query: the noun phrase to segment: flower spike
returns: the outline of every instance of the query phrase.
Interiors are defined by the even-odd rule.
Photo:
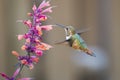
[[[32,11],[34,12],[30,12],[29,11],[28,16],[32,18],[28,20],[19,20],[16,22],[22,22],[26,27],[27,25],[28,32],[24,33],[26,34],[21,34],[17,35],[18,40],[25,40],[25,42],[21,48],[21,50],[26,51],[24,52],[28,52],[26,54],[22,55],[16,51],[12,51],[12,54],[18,59],[17,68],[13,74],[12,77],[10,77],[3,73],[0,73],[0,77],[1,76],[6,80],[33,80],[33,78],[18,78],[24,66],[30,69],[30,70],[33,69],[35,64],[39,62],[40,57],[42,57],[45,50],[48,50],[53,47],[52,46],[46,43],[44,43],[43,39],[42,41],[43,30],[49,31],[53,29],[52,26],[54,25],[43,25],[43,21],[44,22],[49,18],[47,14],[46,16],[46,13],[51,13],[53,8],[52,6],[51,8],[50,1],[43,0],[41,4],[37,7],[35,3],[35,1],[32,8]]]

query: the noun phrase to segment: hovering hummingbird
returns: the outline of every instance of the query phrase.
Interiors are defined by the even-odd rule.
[[[70,47],[71,47],[77,50],[80,50],[91,56],[97,57],[96,56],[90,49],[89,50],[86,44],[80,35],[85,32],[87,31],[87,29],[82,31],[77,32],[74,28],[73,26],[66,26],[59,24],[55,24],[58,26],[64,28],[66,35],[66,40],[56,43],[57,44],[68,43]]]

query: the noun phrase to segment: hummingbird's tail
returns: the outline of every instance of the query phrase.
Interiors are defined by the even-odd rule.
[[[89,55],[95,57],[96,57],[95,52],[94,54],[91,50],[87,49],[85,52]]]

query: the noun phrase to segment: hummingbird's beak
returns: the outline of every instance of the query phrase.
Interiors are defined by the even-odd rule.
[[[58,26],[62,28],[66,28],[66,26],[61,24],[55,24]]]

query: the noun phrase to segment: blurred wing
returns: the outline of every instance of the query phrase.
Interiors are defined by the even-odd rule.
[[[54,43],[57,44],[69,44],[67,40],[65,40],[60,42]]]
[[[80,35],[90,30],[90,28],[85,28],[87,29],[80,30],[76,30],[76,33]]]

